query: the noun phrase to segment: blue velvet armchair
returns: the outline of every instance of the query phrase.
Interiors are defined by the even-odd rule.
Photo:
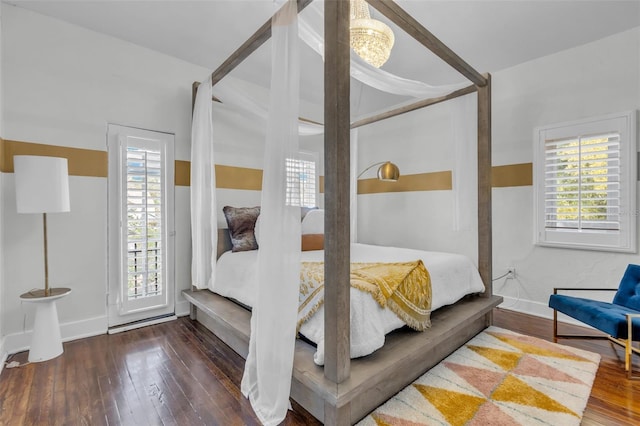
[[[632,342],[640,340],[640,265],[629,264],[622,279],[618,289],[602,288],[554,288],[554,294],[550,296],[549,305],[554,311],[553,321],[554,335],[554,342],[559,338],[576,339],[582,339],[605,338],[623,346],[625,350],[625,368],[629,378],[633,378],[632,373],[632,353],[640,354],[640,347],[635,347]],[[564,335],[558,334],[557,312],[562,313],[597,329],[607,334],[607,336],[581,335]],[[561,294],[557,291],[617,291],[611,303]]]

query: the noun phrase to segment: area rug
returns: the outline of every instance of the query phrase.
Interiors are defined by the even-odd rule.
[[[600,360],[600,355],[494,327],[489,327],[362,420],[358,425],[371,426],[464,425],[468,426],[503,425],[579,425],[586,405]]]

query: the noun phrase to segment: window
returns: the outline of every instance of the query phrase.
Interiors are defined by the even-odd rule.
[[[173,135],[109,124],[108,136],[109,152],[109,326],[174,312],[173,251],[174,161],[173,156]]]
[[[164,196],[162,189],[163,180],[162,157],[160,146],[133,140],[124,148],[126,157],[124,169],[125,177],[123,190],[126,201],[123,205],[123,217],[126,217],[125,230],[126,228],[127,260],[126,279],[129,299],[136,299],[163,294],[163,253],[162,240],[164,216],[163,212]]]
[[[317,154],[309,152],[300,152],[298,158],[287,158],[286,163],[287,186],[286,197],[287,205],[306,207],[313,207],[317,206],[317,196],[318,192],[317,177]]]
[[[542,245],[598,250],[632,252],[636,251],[636,139],[635,130],[636,114],[631,112],[536,128],[534,137],[535,145],[534,153],[535,239],[537,244]]]

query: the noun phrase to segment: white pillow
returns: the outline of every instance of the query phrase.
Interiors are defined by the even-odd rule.
[[[316,209],[308,212],[302,221],[301,228],[301,234],[324,234],[324,209]]]

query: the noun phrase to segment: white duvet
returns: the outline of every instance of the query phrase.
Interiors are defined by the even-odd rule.
[[[401,262],[421,259],[430,274],[432,287],[432,310],[454,303],[465,295],[484,291],[484,286],[476,268],[467,256],[456,254],[360,244],[351,244],[351,262]],[[405,325],[392,311],[380,307],[370,294],[351,288],[351,357],[355,358],[367,355],[382,347],[385,341],[385,335],[393,330]],[[218,260],[216,272],[215,292],[223,296],[232,298],[248,306],[253,306],[255,296],[257,251],[226,252]],[[314,362],[319,365],[324,365],[324,308],[320,307],[319,311],[301,326],[300,333],[318,345],[314,357]],[[324,251],[302,251],[301,261],[323,261]]]

